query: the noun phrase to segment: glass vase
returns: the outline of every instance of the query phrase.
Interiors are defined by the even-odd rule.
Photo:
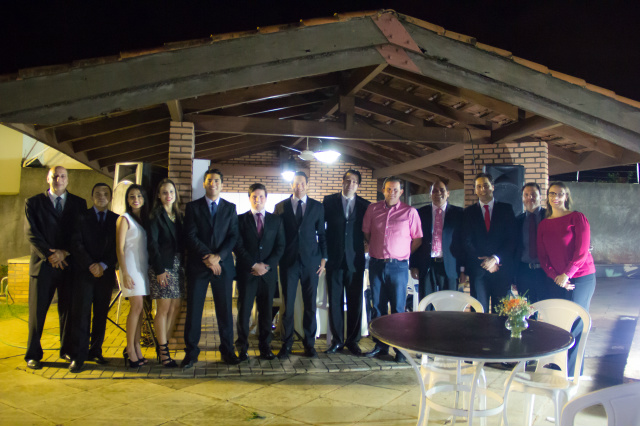
[[[517,315],[513,316],[509,316],[504,324],[506,328],[511,331],[511,338],[521,338],[523,331],[527,329],[529,325],[527,319],[526,315]]]

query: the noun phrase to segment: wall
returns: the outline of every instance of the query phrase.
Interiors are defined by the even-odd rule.
[[[24,235],[24,212],[25,200],[39,192],[43,192],[49,187],[45,180],[49,169],[41,168],[22,168],[21,173],[21,183],[19,195],[0,195],[0,242],[0,264],[7,264],[7,259],[29,255],[29,246]],[[98,182],[104,182],[112,186],[114,180],[92,170],[68,170],[69,178],[68,191],[83,198],[87,199],[88,206],[91,205],[90,195],[93,185]]]
[[[2,155],[0,159],[0,194],[5,195],[14,195],[19,193],[20,183],[20,172],[22,161],[22,147],[23,135],[16,131],[7,127],[0,125],[0,146],[2,146]]]
[[[308,169],[309,183],[308,196],[319,201],[326,195],[340,191],[343,174],[350,168],[360,171],[362,175],[362,182],[358,191],[359,195],[372,202],[376,202],[376,180],[372,178],[372,169],[357,166],[347,162],[338,161],[333,164],[321,163],[317,161],[308,161],[295,160],[299,169]],[[287,194],[291,193],[291,187],[289,183],[284,181],[281,176],[225,176],[223,192],[236,192],[245,193],[251,184],[258,182],[265,184],[269,193],[280,193]],[[277,149],[257,154],[248,155],[219,163],[226,165],[274,167],[280,167],[280,162]]]
[[[568,183],[574,203],[574,209],[583,213],[589,221],[591,229],[591,242],[594,248],[592,254],[597,264],[640,264],[640,253],[638,239],[640,232],[640,185],[635,184],[589,183]]]

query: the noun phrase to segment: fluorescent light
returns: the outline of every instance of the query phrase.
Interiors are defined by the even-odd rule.
[[[340,156],[341,155],[339,152],[331,150],[328,150],[324,151],[319,151],[314,154],[315,158],[319,161],[325,163],[332,163],[336,161]]]

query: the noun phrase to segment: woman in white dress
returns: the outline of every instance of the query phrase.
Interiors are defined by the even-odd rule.
[[[127,190],[125,196],[126,212],[117,220],[116,237],[116,244],[119,267],[120,285],[123,297],[128,297],[130,304],[130,311],[127,319],[126,328],[127,346],[123,352],[125,363],[129,362],[129,367],[136,368],[146,364],[148,360],[143,357],[140,344],[143,304],[143,297],[149,294],[148,262],[146,225],[148,214],[147,195],[141,186],[133,184]]]

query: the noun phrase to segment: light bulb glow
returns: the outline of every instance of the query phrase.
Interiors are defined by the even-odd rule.
[[[328,150],[324,151],[319,151],[314,154],[315,158],[319,161],[325,163],[332,163],[336,161],[340,156],[341,155],[339,152],[331,150]]]

